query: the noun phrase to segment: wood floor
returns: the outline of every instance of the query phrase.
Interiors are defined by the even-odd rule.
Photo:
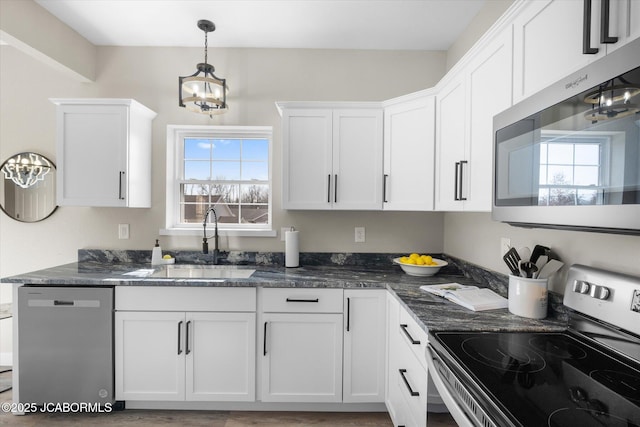
[[[47,426],[83,427],[88,426],[149,427],[178,426],[201,427],[239,427],[260,426],[283,427],[394,427],[388,413],[340,413],[318,412],[264,412],[242,411],[185,411],[163,410],[128,410],[99,414],[40,413],[18,416],[6,412],[6,404],[12,402],[12,390],[0,393],[0,426],[22,426],[26,427]],[[428,427],[451,427],[457,426],[449,414],[428,414]],[[0,374],[0,381],[10,381],[11,372]]]

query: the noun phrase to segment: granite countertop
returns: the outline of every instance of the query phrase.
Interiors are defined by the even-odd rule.
[[[451,272],[444,271],[432,277],[418,277],[406,275],[397,266],[375,268],[359,266],[307,266],[293,269],[275,266],[237,266],[256,270],[250,278],[235,278],[215,281],[208,279],[172,279],[151,276],[139,277],[126,274],[136,271],[154,269],[154,274],[162,275],[167,266],[151,266],[147,263],[111,263],[87,261],[72,263],[1,279],[7,283],[20,283],[34,285],[73,286],[168,286],[283,287],[311,288],[316,287],[354,289],[372,288],[391,290],[402,304],[407,307],[412,315],[426,331],[557,331],[566,329],[566,322],[556,319],[534,320],[513,315],[505,309],[475,312],[420,290],[420,285],[456,282],[463,284],[483,286],[455,270]]]

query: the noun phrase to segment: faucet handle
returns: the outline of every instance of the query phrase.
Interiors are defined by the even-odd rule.
[[[206,236],[205,238],[204,236],[202,246],[202,250],[203,254],[208,254],[208,244]]]

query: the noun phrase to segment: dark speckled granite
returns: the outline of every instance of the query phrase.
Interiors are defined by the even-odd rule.
[[[437,275],[430,277],[416,277],[407,275],[389,261],[397,255],[379,254],[371,257],[366,254],[328,254],[318,255],[308,254],[300,259],[316,260],[321,265],[314,265],[311,261],[305,262],[303,267],[288,269],[281,266],[278,254],[241,252],[228,254],[227,262],[234,260],[241,264],[250,264],[256,271],[249,279],[228,279],[223,282],[198,279],[165,279],[157,277],[135,277],[124,274],[139,269],[152,269],[161,273],[166,266],[151,267],[148,258],[149,251],[84,251],[79,252],[79,262],[1,279],[5,282],[38,285],[83,286],[162,286],[287,287],[330,287],[350,289],[390,289],[398,299],[425,330],[437,331],[448,330],[515,331],[555,331],[566,329],[566,321],[556,318],[541,320],[528,319],[510,314],[507,309],[474,312],[420,290],[420,285],[456,282],[491,287],[499,291],[498,282],[506,280],[496,273],[475,271],[466,263],[451,257],[437,256],[448,260],[451,264]],[[193,259],[189,253],[169,252],[176,255],[178,262]],[[146,258],[139,252],[147,252]]]

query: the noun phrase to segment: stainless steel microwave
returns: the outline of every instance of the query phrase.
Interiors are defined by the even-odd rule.
[[[640,39],[631,42],[494,117],[494,181],[492,219],[520,226],[570,229],[629,234],[640,234]]]

